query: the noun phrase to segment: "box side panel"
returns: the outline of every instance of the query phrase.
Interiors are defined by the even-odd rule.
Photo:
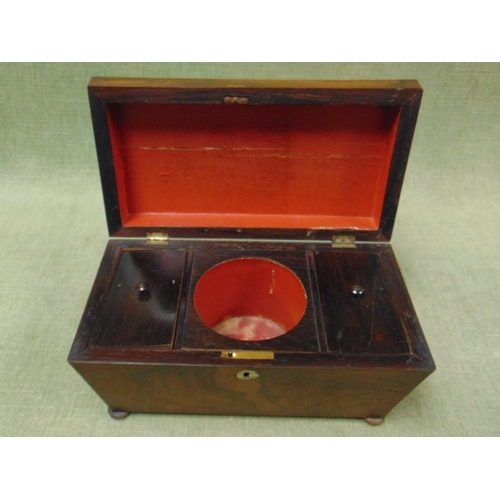
[[[427,364],[430,369],[435,370],[435,365],[428,345],[423,332],[408,290],[398,264],[394,253],[390,245],[383,245],[380,255],[380,261],[384,269],[384,273],[387,279],[389,289],[391,293],[393,302],[395,307],[399,312],[400,317],[405,330],[407,340],[412,354],[420,359]]]

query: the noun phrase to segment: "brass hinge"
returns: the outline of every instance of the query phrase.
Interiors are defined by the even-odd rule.
[[[153,244],[164,244],[168,243],[169,237],[170,236],[166,233],[157,232],[153,232],[151,233],[147,233],[147,242]]]
[[[349,235],[337,235],[332,237],[332,247],[339,248],[355,248],[355,236]]]
[[[248,98],[246,97],[228,96],[224,97],[224,104],[248,104]]]

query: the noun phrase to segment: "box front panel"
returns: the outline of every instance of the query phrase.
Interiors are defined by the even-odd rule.
[[[115,364],[88,364],[78,363],[75,367],[111,409],[130,412],[200,414],[280,416],[339,417],[365,418],[370,417],[383,417],[418,384],[427,376],[429,372],[415,371],[297,368],[255,368],[250,364],[245,367],[169,366],[146,366]],[[246,380],[237,375],[243,372],[257,373],[258,378]]]

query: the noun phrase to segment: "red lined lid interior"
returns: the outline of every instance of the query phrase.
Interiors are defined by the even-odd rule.
[[[135,104],[122,103],[107,105],[122,224],[131,227],[176,227],[347,228],[375,230],[379,225],[399,117],[400,108],[387,106],[300,106],[172,104]]]

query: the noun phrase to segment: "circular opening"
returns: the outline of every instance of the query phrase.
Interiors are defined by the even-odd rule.
[[[271,339],[285,334],[298,324],[305,312],[307,301],[305,290],[299,278],[289,269],[273,261],[259,258],[243,258],[224,262],[209,269],[200,279],[195,289],[194,300],[195,307],[201,319],[207,326],[223,336],[244,341],[259,341]]]

